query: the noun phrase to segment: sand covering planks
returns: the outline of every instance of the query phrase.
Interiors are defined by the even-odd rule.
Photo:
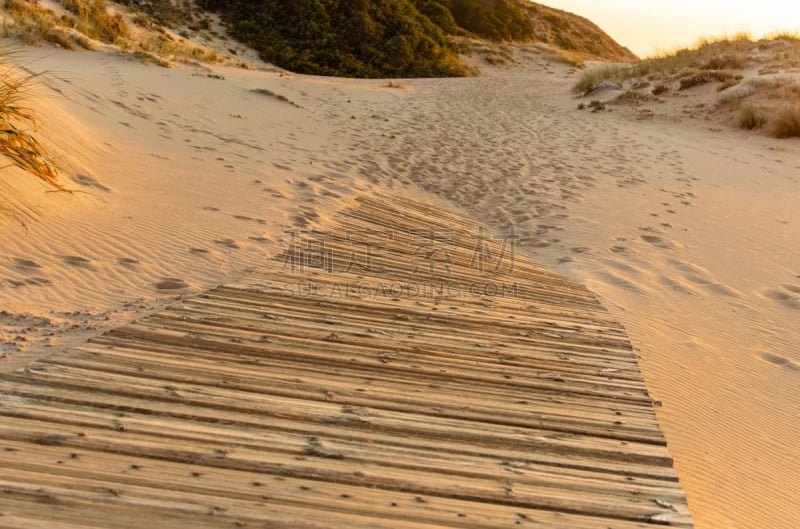
[[[632,528],[657,524],[692,527],[686,503],[628,339],[589,291],[515,254],[513,234],[491,235],[469,221],[424,203],[395,197],[361,197],[356,207],[340,213],[327,232],[295,233],[286,252],[240,280],[215,289],[0,378],[0,527],[266,527],[397,528],[469,527]]]

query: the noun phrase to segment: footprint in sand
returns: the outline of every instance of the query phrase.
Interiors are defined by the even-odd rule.
[[[781,285],[784,289],[795,294],[796,294],[800,295],[800,286],[790,285]]]
[[[14,258],[13,261],[15,267],[25,269],[39,269],[43,267],[35,262],[31,260],[19,258]]]
[[[108,187],[102,184],[92,177],[82,174],[76,174],[70,178],[78,184],[82,186],[88,187],[92,187],[100,191],[107,192],[112,191]]]
[[[117,259],[118,264],[128,267],[134,267],[134,266],[139,264],[140,262],[139,260],[132,258],[123,257]]]
[[[268,193],[274,198],[278,198],[283,199],[288,198],[287,196],[279,191],[273,189],[268,187],[264,187],[262,191]]]
[[[180,279],[172,278],[165,278],[158,282],[154,285],[157,290],[178,290],[188,288],[189,285],[184,281]]]
[[[641,239],[645,241],[646,242],[653,244],[662,244],[664,240],[660,237],[651,235],[640,235]]]
[[[266,224],[266,221],[263,219],[253,218],[243,215],[232,215],[232,217],[238,220],[253,222],[255,222],[259,224]]]
[[[226,239],[220,239],[214,240],[214,243],[223,246],[233,249],[241,249],[241,245],[236,241],[232,239],[224,238]]]
[[[761,352],[760,357],[764,360],[770,363],[784,368],[788,370],[796,373],[800,373],[800,365],[785,357],[765,352]]]
[[[61,260],[66,264],[77,267],[93,270],[94,268],[91,264],[90,260],[80,256],[61,256]]]
[[[45,285],[51,285],[54,283],[48,279],[44,277],[33,277],[26,279],[14,279],[8,278],[1,281],[13,288],[18,288],[22,287],[29,286],[39,287]]]
[[[33,277],[24,280],[20,280],[16,279],[8,278],[2,281],[13,288],[18,288],[26,286],[38,286],[49,285],[53,283],[48,279],[40,277]]]
[[[775,302],[789,309],[800,310],[800,296],[792,292],[792,290],[764,289],[759,292],[762,296]]]

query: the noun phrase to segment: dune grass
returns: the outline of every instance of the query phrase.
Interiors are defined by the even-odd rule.
[[[726,81],[726,76],[718,73],[707,73],[731,69],[735,70],[743,68],[747,65],[748,55],[754,44],[749,34],[741,33],[735,35],[701,39],[693,47],[658,53],[651,57],[633,63],[608,65],[586,71],[575,85],[574,90],[579,93],[585,93],[601,82],[608,81],[620,84],[631,78],[664,78],[673,77],[693,80],[685,82],[686,88],[707,82],[719,80]]]
[[[800,104],[785,107],[775,119],[773,134],[778,138],[785,139],[787,138],[800,137]]]
[[[36,122],[32,109],[24,105],[24,101],[34,87],[38,74],[23,73],[10,62],[16,54],[15,50],[7,46],[0,46],[0,153],[8,158],[17,166],[31,173],[60,190],[65,189],[58,181],[58,170],[49,154],[28,129],[36,130]]]
[[[171,66],[166,59],[185,62],[196,61],[215,63],[224,60],[217,51],[183,41],[169,34],[164,28],[149,22],[144,30],[134,30],[121,13],[110,9],[106,0],[59,0],[65,12],[59,15],[41,5],[38,1],[18,0],[0,0],[8,16],[4,19],[1,34],[6,37],[15,36],[25,44],[35,44],[43,41],[50,42],[67,49],[73,49],[77,46],[94,50],[96,41],[112,45],[163,66]],[[133,20],[147,20],[142,14]]]
[[[60,21],[51,10],[41,7],[38,3],[21,0],[5,0],[2,5],[9,18],[3,18],[2,36],[7,37],[15,34],[24,44],[34,44],[42,41],[51,42],[67,49],[74,49],[74,41],[66,31],[59,25]]]
[[[618,98],[628,100],[636,96],[638,101],[644,96],[656,97],[693,89],[699,86],[715,83],[718,94],[715,98],[706,91],[704,96],[714,103],[708,106],[712,112],[717,112],[738,127],[750,130],[763,129],[776,138],[800,137],[800,33],[776,32],[756,41],[745,33],[735,35],[701,39],[694,47],[657,55],[634,63],[605,65],[585,71],[573,87],[574,91],[585,96],[609,82],[628,90]]]
[[[758,129],[762,127],[767,123],[768,119],[764,112],[751,104],[746,104],[741,108],[739,119],[739,127],[749,130]]]
[[[88,37],[105,43],[114,44],[128,37],[129,31],[127,25],[119,13],[111,13],[105,0],[61,0],[61,5],[76,16],[63,21]]]
[[[120,14],[111,14],[105,0],[61,0],[61,5],[72,14],[59,16],[51,10],[44,7],[37,1],[15,0],[4,0],[3,7],[10,16],[11,22],[4,20],[3,31],[4,36],[16,35],[23,43],[32,44],[44,41],[53,43],[67,49],[74,49],[75,44],[85,48],[92,49],[90,39],[112,44],[118,43],[128,37],[128,28]]]

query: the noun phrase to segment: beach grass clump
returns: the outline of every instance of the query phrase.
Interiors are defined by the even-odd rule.
[[[587,93],[602,82],[612,82],[620,84],[630,79],[647,79],[664,83],[680,79],[683,85],[695,86],[714,80],[727,81],[727,75],[719,73],[728,70],[738,70],[746,67],[750,51],[754,45],[748,33],[742,33],[730,37],[704,38],[697,42],[694,47],[659,53],[651,57],[629,64],[606,65],[585,71],[574,87],[574,92]],[[710,72],[707,76],[702,72]],[[691,79],[684,82],[683,79]]]
[[[590,92],[603,82],[610,82],[620,84],[626,80],[634,76],[634,69],[632,65],[624,64],[611,64],[587,70],[583,72],[580,78],[574,87],[574,91],[580,93],[585,94]]]
[[[29,129],[36,130],[36,121],[32,110],[24,105],[24,101],[34,87],[35,80],[39,75],[22,73],[8,61],[15,52],[7,46],[0,46],[0,153],[19,167],[35,175],[58,189],[64,189],[58,181],[59,174],[53,160]]]
[[[777,138],[785,139],[795,137],[800,137],[800,104],[796,104],[785,107],[778,113],[774,120],[773,135]]]
[[[63,7],[74,14],[76,18],[67,19],[63,21],[90,38],[114,45],[129,36],[129,30],[125,21],[120,13],[111,13],[105,0],[60,0]]]
[[[747,104],[742,106],[739,117],[739,127],[744,129],[751,130],[762,128],[768,121],[768,119],[765,113],[751,104]]]
[[[59,19],[52,10],[44,8],[36,2],[31,2],[23,0],[5,0],[2,5],[11,20],[3,19],[3,37],[9,37],[14,35],[22,42],[26,44],[35,44],[43,41],[53,43],[67,49],[74,49],[73,39],[59,24]]]
[[[741,76],[737,76],[728,71],[722,70],[702,70],[692,75],[685,77],[680,80],[680,90],[684,90],[713,82],[727,82],[741,79]]]

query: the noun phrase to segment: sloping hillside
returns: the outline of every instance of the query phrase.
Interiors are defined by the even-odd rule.
[[[66,48],[95,48],[100,43],[131,51],[165,65],[170,61],[199,60],[217,61],[228,55],[246,57],[249,53],[227,39],[226,33],[259,53],[262,59],[284,68],[303,73],[355,77],[435,77],[472,75],[475,69],[460,60],[456,38],[494,42],[543,43],[568,55],[571,62],[592,59],[619,61],[633,60],[634,56],[591,22],[573,14],[520,0],[327,0],[119,0],[6,0],[0,8],[5,35],[16,35],[25,42],[49,41]],[[226,29],[218,24],[219,16],[225,21]]]
[[[595,24],[586,18],[564,11],[533,3],[526,2],[526,11],[533,25],[533,40],[546,43],[554,47],[564,50],[577,52],[585,58],[616,62],[635,60],[637,57],[627,48],[618,43]]]
[[[455,36],[476,37],[496,41],[541,42],[593,59],[626,60],[634,58],[632,53],[618,44],[593,23],[581,17],[523,0],[497,0],[489,3],[479,0],[386,0],[379,2],[364,0],[264,0],[256,4],[246,0],[199,0],[200,5],[222,15],[234,37],[258,50],[263,59],[288,69],[306,73],[368,77],[396,76],[409,77],[468,75],[471,70],[457,58],[457,50],[450,37]]]

